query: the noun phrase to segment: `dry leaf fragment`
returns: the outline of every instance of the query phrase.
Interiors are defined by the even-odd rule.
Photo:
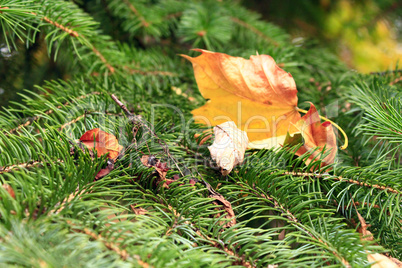
[[[402,267],[402,262],[394,258],[391,258],[379,253],[375,253],[373,254],[369,254],[367,255],[368,261],[373,263],[375,263],[371,265],[371,268],[395,268]],[[358,228],[358,232],[362,234],[362,240],[373,240],[373,237],[371,232],[366,229],[371,226],[370,225],[366,223],[365,219],[360,214],[355,205],[355,209],[360,223],[360,227]]]
[[[131,204],[130,206],[132,210],[135,213],[133,214],[140,215],[144,215],[148,213],[148,211],[146,209],[139,207],[136,206],[136,204]]]
[[[168,185],[174,181],[175,181],[175,178],[171,179],[166,179],[167,172],[170,168],[167,167],[167,163],[163,163],[154,156],[152,155],[143,155],[141,158],[141,163],[146,166],[149,167],[154,167],[156,171],[158,174],[158,179],[157,184],[161,182],[164,182],[163,187],[165,188],[169,188],[169,186]]]
[[[223,228],[235,226],[236,222],[235,214],[233,210],[230,202],[225,199],[222,195],[213,189],[211,185],[207,182],[205,180],[201,179],[191,178],[190,183],[194,185],[194,184],[198,182],[204,184],[207,189],[209,193],[209,197],[214,199],[216,200],[212,202],[216,205],[222,205],[227,214],[226,213],[225,218],[231,220],[224,223]],[[216,217],[220,217],[221,215],[222,214],[218,213],[214,216]]]
[[[3,185],[2,183],[2,186],[8,193],[14,200],[15,198],[15,193],[12,187],[8,184],[4,183]]]
[[[108,153],[108,158],[112,159],[116,159],[123,148],[123,146],[119,145],[117,138],[113,135],[104,131],[100,130],[99,128],[95,128],[84,133],[79,140],[87,147],[90,149],[93,149],[97,151],[97,155],[100,156]]]
[[[95,177],[95,180],[98,180],[104,177],[110,173],[114,168],[114,160],[112,159],[108,159],[106,168],[100,170]]]
[[[397,268],[402,266],[398,265],[389,258],[382,254],[376,253],[374,254],[369,254],[367,257],[369,262],[373,262],[374,264],[371,265],[371,268]]]
[[[319,155],[323,152],[325,146],[325,152],[330,152],[326,157],[322,159],[322,166],[334,163],[335,158],[337,151],[336,141],[336,137],[332,127],[332,124],[328,121],[321,123],[319,115],[314,105],[311,103],[310,109],[307,114],[302,117],[297,124],[298,129],[300,130],[300,134],[297,133],[292,136],[288,135],[283,144],[288,144],[292,145],[303,142],[303,146],[300,147],[296,153],[296,155],[300,156],[307,152],[312,152],[312,153],[305,163],[308,164],[314,160],[319,159]],[[318,150],[312,151],[318,147]]]
[[[212,157],[217,163],[220,168],[223,175],[228,175],[235,166],[243,162],[245,151],[248,145],[248,140],[247,133],[243,131],[239,130],[233,121],[229,121],[214,127],[215,140],[213,144],[207,148],[211,151],[210,152]]]
[[[231,227],[235,225],[236,224],[236,220],[235,215],[230,202],[225,199],[221,194],[217,193],[208,196],[217,200],[213,202],[213,203],[217,205],[222,204],[223,208],[226,212],[227,213],[225,216],[226,219],[231,219],[222,226],[225,228]]]
[[[161,163],[155,156],[151,155],[143,155],[141,159],[141,163],[148,167],[154,167],[157,172],[162,180],[165,180],[167,172],[170,169],[167,167],[167,163]]]
[[[195,77],[200,91],[203,97],[210,100],[204,106],[192,111],[197,122],[215,126],[227,121],[236,121],[241,129],[247,132],[250,141],[250,147],[257,141],[262,141],[273,137],[284,136],[288,132],[293,133],[298,130],[293,125],[301,118],[297,108],[297,91],[295,82],[292,76],[277,66],[273,58],[267,55],[250,56],[250,61],[240,57],[233,57],[226,54],[213,52],[199,49],[194,50],[203,53],[199,56],[194,58],[184,55],[193,65]]]

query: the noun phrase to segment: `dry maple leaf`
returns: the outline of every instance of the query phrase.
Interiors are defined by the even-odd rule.
[[[334,133],[331,122],[327,121],[320,123],[320,117],[314,105],[311,103],[310,109],[307,114],[305,114],[297,124],[297,126],[300,130],[300,134],[295,134],[291,137],[292,136],[288,135],[284,143],[292,145],[299,143],[303,143],[296,153],[296,155],[300,156],[307,152],[311,153],[310,157],[306,160],[306,164],[308,164],[312,161],[320,158],[320,153],[321,155],[325,146],[325,152],[330,152],[326,157],[322,159],[322,166],[324,166],[333,163],[337,152],[336,139],[335,133]],[[318,147],[318,150],[314,150]]]
[[[402,267],[402,262],[397,259],[390,257],[388,257],[382,254],[376,253],[372,253],[374,254],[369,254],[367,255],[368,261],[372,263],[371,268],[395,268]],[[373,237],[371,232],[366,229],[371,226],[365,222],[365,220],[358,211],[355,205],[354,206],[360,223],[360,227],[358,228],[358,232],[362,234],[362,240],[373,240]]]
[[[331,151],[322,161],[322,166],[333,164],[337,150],[336,140],[332,125],[338,128],[345,137],[345,144],[340,148],[345,149],[347,145],[347,137],[343,130],[333,122],[327,121],[321,124],[319,116],[314,106],[308,112],[297,108],[297,91],[295,82],[292,76],[277,66],[273,58],[267,55],[250,56],[250,60],[199,49],[194,50],[203,53],[195,58],[182,55],[192,63],[198,87],[204,98],[208,100],[205,105],[192,111],[196,122],[215,126],[228,121],[235,121],[241,130],[246,131],[250,141],[247,147],[258,149],[280,147],[287,143],[302,142],[303,137],[303,145],[296,154],[300,156],[306,152],[312,150],[312,156],[305,162],[308,164],[322,153],[325,147],[325,152]],[[301,118],[299,111],[308,113]],[[292,140],[288,134],[293,135]]]
[[[123,148],[123,146],[119,145],[117,138],[113,135],[104,131],[100,130],[99,128],[95,128],[84,133],[79,140],[87,147],[90,149],[93,149],[97,151],[97,155],[100,156],[108,153],[108,158],[112,159],[116,159]]]
[[[234,166],[238,164],[243,162],[244,156],[245,151],[248,145],[248,140],[247,133],[243,131],[239,130],[233,121],[229,121],[214,127],[215,140],[213,144],[207,148],[211,151],[210,152],[212,157],[217,163],[220,168],[223,175],[226,175],[230,173]]]
[[[255,142],[259,143],[257,147],[264,148],[271,147],[277,143],[269,144],[270,139],[282,136],[284,141],[287,132],[293,133],[298,130],[293,126],[301,117],[297,109],[297,91],[295,82],[292,76],[277,66],[273,58],[267,55],[251,56],[249,61],[240,57],[233,57],[226,54],[213,52],[199,49],[194,50],[203,53],[199,56],[194,58],[185,55],[181,55],[192,63],[196,80],[201,94],[205,99],[209,99],[205,105],[191,112],[198,123],[215,126],[227,121],[236,121],[241,129],[246,131],[251,142],[249,147],[255,148]]]

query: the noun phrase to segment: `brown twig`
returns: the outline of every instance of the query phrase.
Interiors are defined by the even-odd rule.
[[[126,114],[126,115],[131,116],[133,115],[121,101],[113,94],[112,93],[111,97],[116,103]]]
[[[24,163],[16,165],[9,166],[5,168],[1,168],[0,166],[0,174],[1,174],[14,171],[15,170],[27,168],[29,168],[42,165],[43,163],[39,161],[33,161],[35,162]]]
[[[94,46],[92,46],[92,50],[95,54],[95,55],[99,57],[100,59],[106,66],[112,74],[115,72],[115,69],[106,59],[100,52],[101,51],[97,50]]]
[[[86,116],[85,115],[84,113],[83,115],[81,115],[78,117],[72,120],[71,121],[64,124],[59,128],[59,131],[63,130],[66,127],[70,125],[75,123]]]
[[[127,0],[123,0],[123,1],[137,17],[140,19],[142,26],[147,27],[149,27],[151,23],[147,22],[145,19],[134,6],[131,2]]]
[[[263,39],[277,47],[279,46],[279,43],[278,43],[268,36],[266,35],[262,32],[253,26],[240,19],[235,17],[231,17],[231,20],[236,23],[250,30],[259,36]]]
[[[45,21],[53,25],[58,28],[67,33],[71,36],[73,37],[77,37],[79,36],[78,32],[77,32],[66,27],[56,22],[51,20],[47,17],[46,16],[42,18]],[[35,13],[32,14],[36,15]]]
[[[0,174],[6,173],[8,172],[12,172],[15,170],[23,169],[26,168],[30,168],[38,166],[45,164],[44,163],[40,161],[33,161],[31,162],[30,162],[14,165],[3,168],[0,167]],[[59,159],[55,162],[62,163],[65,161]]]
[[[113,94],[111,96],[118,106],[123,110],[133,123],[137,123],[139,122],[142,126],[148,130],[150,134],[156,138],[158,142],[164,150],[168,157],[172,160],[183,177],[185,175],[184,174],[180,168],[177,161],[171,154],[169,150],[169,148],[167,144],[164,140],[161,140],[151,128],[145,123],[140,120],[142,120],[140,116],[136,116],[132,114],[122,102]]]
[[[143,75],[153,75],[168,76],[175,77],[173,76],[178,76],[178,74],[172,72],[166,71],[145,71],[136,69],[132,69],[126,66],[122,67],[125,69],[131,74],[137,73]]]
[[[244,256],[240,256],[230,249],[227,246],[217,242],[212,238],[206,235],[202,234],[196,226],[192,223],[186,220],[184,223],[190,226],[196,233],[198,235],[203,239],[207,240],[210,243],[215,247],[219,249],[221,249],[229,255],[236,257],[239,261],[235,264],[239,264],[242,266],[249,268],[254,267],[250,262],[246,261]],[[169,205],[168,204],[168,208],[175,216],[177,222],[181,216],[174,208]],[[166,233],[168,236],[171,232],[172,228],[169,228]]]
[[[121,259],[126,260],[129,258],[132,258],[136,260],[141,267],[147,268],[151,268],[152,266],[145,262],[141,260],[140,256],[138,255],[131,255],[125,250],[120,248],[115,244],[111,242],[106,241],[100,234],[97,234],[93,231],[88,228],[80,229],[75,226],[72,222],[68,220],[67,223],[71,226],[73,226],[73,230],[77,232],[83,233],[87,235],[93,239],[93,240],[101,242],[110,250],[114,251],[115,252],[119,255]]]
[[[41,18],[43,20],[67,33],[71,36],[73,37],[77,37],[79,36],[78,32],[77,32],[54,21],[45,16]],[[35,16],[39,15],[38,14],[34,12],[30,12]]]
[[[358,202],[360,201],[355,201],[351,200],[353,201],[351,205],[354,206],[354,207],[362,205],[370,207],[371,206],[375,208],[380,208],[380,206],[376,204],[374,205],[371,203],[366,202],[362,203]],[[350,205],[345,205],[344,207],[345,209],[349,207]]]

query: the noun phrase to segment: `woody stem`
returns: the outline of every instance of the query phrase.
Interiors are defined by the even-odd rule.
[[[347,148],[348,146],[348,139],[347,135],[341,127],[332,121],[325,117],[321,116],[318,116],[322,119],[328,121],[338,129],[343,135],[345,140],[343,145],[339,148],[343,150]],[[297,107],[297,111],[304,113],[308,113],[308,111],[306,110],[301,109]]]

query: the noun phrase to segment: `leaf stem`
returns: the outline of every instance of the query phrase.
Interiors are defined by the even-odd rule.
[[[341,127],[329,119],[320,115],[319,116],[320,118],[324,120],[328,121],[338,129],[343,135],[345,140],[343,145],[339,148],[343,150],[346,149],[348,146],[348,139],[347,135]],[[308,113],[308,111],[306,110],[301,109],[297,107],[296,106],[297,111],[304,113]]]

